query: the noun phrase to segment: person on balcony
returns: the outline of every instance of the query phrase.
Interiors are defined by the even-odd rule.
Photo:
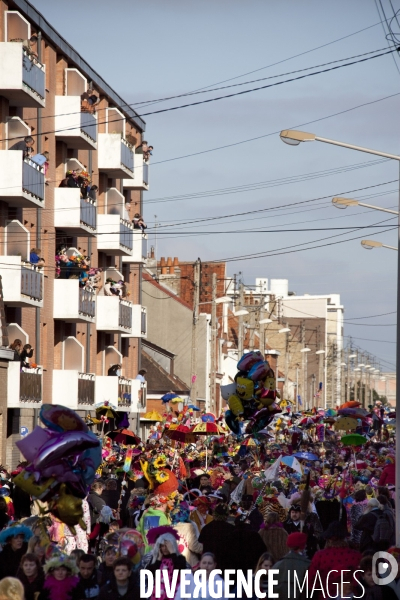
[[[108,376],[120,376],[121,370],[121,364],[116,364],[110,366],[107,373]]]
[[[153,146],[148,146],[148,148],[146,152],[143,152],[143,158],[145,162],[149,162],[150,158],[151,155],[152,157]]]
[[[140,229],[144,232],[147,228],[147,226],[144,221],[143,217],[138,213],[136,213],[132,221],[135,230],[136,229]]]
[[[32,358],[34,350],[30,344],[25,344],[20,354],[21,367],[27,368],[31,368],[28,360],[26,359]]]
[[[33,153],[34,140],[32,136],[26,136],[24,139],[19,141],[12,145],[9,149],[12,150],[22,150],[23,152],[23,159],[25,158],[29,158]]]
[[[30,252],[30,255],[29,262],[39,268],[44,266],[45,262],[44,258],[40,257],[41,252],[41,248],[32,248]]]
[[[66,176],[66,178],[62,180],[59,186],[60,187],[73,187],[71,188],[79,187],[77,179],[78,175],[75,171],[67,171]]]
[[[19,339],[15,339],[13,343],[8,348],[14,351],[14,361],[20,361],[20,354],[22,350],[22,341]]]
[[[135,153],[138,154],[143,154],[147,152],[148,152],[148,142],[143,140],[141,144],[135,149]]]

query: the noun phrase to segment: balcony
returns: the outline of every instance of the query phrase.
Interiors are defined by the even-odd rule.
[[[20,256],[1,256],[0,261],[1,265],[0,272],[2,276],[3,294],[5,304],[9,306],[22,307],[27,307],[32,306],[39,307],[43,307],[43,287],[44,277],[43,270],[38,269],[29,263],[22,260]]]
[[[131,255],[125,256],[122,257],[122,261],[128,263],[145,263],[147,258],[147,247],[148,239],[147,234],[143,232],[139,229],[133,229],[132,251]]]
[[[130,257],[133,249],[133,235],[134,231],[133,226],[130,222],[122,218],[117,214],[99,214],[97,217],[97,249],[109,255]]]
[[[132,328],[130,333],[122,334],[122,337],[143,338],[147,338],[147,311],[146,307],[136,304],[132,304]]]
[[[43,170],[35,163],[28,159],[23,160],[23,154],[22,150],[0,150],[0,200],[5,202],[14,207],[33,208],[44,206],[44,200],[45,178]]]
[[[42,400],[42,389],[43,367],[39,366],[33,369],[23,369],[21,372],[21,362],[9,362],[8,366],[7,389],[7,408],[40,408]]]
[[[0,42],[0,63],[3,67],[0,71],[0,95],[8,99],[11,106],[39,108],[45,106],[45,81],[46,79],[45,68],[38,60],[29,55],[23,47],[22,42]]]
[[[57,140],[65,142],[70,148],[86,150],[97,149],[97,118],[95,114],[81,111],[81,96],[55,96],[55,130]]]
[[[95,323],[96,307],[96,294],[79,287],[79,281],[76,279],[54,279],[54,295],[53,318],[57,320],[63,320],[67,322],[82,323],[86,322],[91,323]]]
[[[96,376],[95,397],[95,404],[107,402],[108,401],[116,407],[122,412],[135,412],[137,409],[138,395],[140,388],[140,382],[137,380],[128,379],[124,377],[106,376]]]
[[[54,188],[54,227],[65,231],[71,236],[94,236],[96,233],[96,226],[97,212],[96,203],[90,199],[82,199],[78,188]]]
[[[134,154],[131,145],[122,137],[120,133],[100,133],[98,136],[98,168],[100,172],[105,172],[109,178],[133,178],[134,164]]]
[[[143,160],[143,154],[134,154],[134,179],[123,179],[123,187],[129,189],[135,189],[147,191],[149,188],[149,164]]]
[[[125,300],[121,300],[117,297],[111,296],[97,296],[96,319],[96,329],[99,331],[103,331],[109,333],[115,333],[130,334],[132,330],[132,302]]]
[[[64,369],[66,370],[53,370],[53,401],[76,410],[86,410],[92,408],[95,402],[95,384],[96,376],[91,373],[83,373],[76,370]]]

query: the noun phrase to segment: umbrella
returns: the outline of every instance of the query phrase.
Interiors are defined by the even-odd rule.
[[[288,429],[290,430],[287,430],[291,433],[302,433],[302,431],[299,427],[295,426],[292,427]]]
[[[187,444],[188,443],[196,443],[196,436],[191,432],[190,428],[182,424],[178,425],[173,424],[169,428],[164,430],[163,435],[174,441]]]
[[[216,423],[212,422],[201,422],[193,427],[190,432],[200,435],[209,435],[226,434],[225,430]]]
[[[305,426],[313,425],[314,423],[313,419],[310,417],[304,417],[299,423],[300,425]]]
[[[206,413],[200,417],[203,422],[214,422],[216,421],[216,417],[214,414],[210,413]]]
[[[259,436],[265,436],[273,438],[274,436],[266,429],[262,429],[258,431],[256,435]]]
[[[333,417],[337,415],[337,414],[335,410],[330,408],[325,411],[325,416],[328,417]]]
[[[295,456],[286,456],[281,459],[281,463],[282,463],[288,466],[297,472],[303,474],[303,470],[301,465]]]
[[[189,404],[188,407],[188,409],[191,409],[195,411],[200,411],[200,408],[192,404]]]
[[[121,428],[110,432],[105,435],[119,444],[130,445],[137,445],[142,441],[139,437],[135,435],[135,433],[128,429]]]
[[[163,419],[162,415],[156,411],[150,411],[146,413],[145,414],[143,417],[145,419],[156,421],[162,421]]]
[[[175,398],[178,398],[178,395],[174,393],[170,392],[171,393],[164,394],[161,398],[161,399],[163,403],[167,403]]]
[[[335,422],[334,426],[335,430],[344,430],[344,431],[356,429],[357,427],[357,420],[353,418],[349,417],[341,417]]]
[[[255,446],[259,445],[259,442],[257,440],[250,436],[246,437],[241,444],[241,446]]]
[[[181,397],[177,396],[176,396],[169,401],[170,402],[173,404],[183,403],[183,399]]]
[[[106,401],[95,409],[96,411],[96,416],[104,416],[108,418],[117,419],[119,418],[119,416],[116,409],[110,403]]]
[[[300,459],[308,460],[312,461],[319,460],[318,456],[312,453],[308,452],[299,452],[293,455],[293,456]]]
[[[362,405],[361,404],[361,403],[357,401],[350,401],[345,403],[340,406],[340,409],[347,408],[356,408]]]
[[[345,445],[350,446],[360,446],[366,443],[367,439],[363,436],[358,434],[349,434],[347,435],[346,435],[341,438],[341,442]]]

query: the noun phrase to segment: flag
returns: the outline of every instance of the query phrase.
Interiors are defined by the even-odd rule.
[[[302,403],[301,396],[299,395],[297,396],[298,402],[298,403],[301,407]]]
[[[282,455],[280,455],[276,461],[265,470],[264,474],[266,481],[272,481],[276,479],[280,467],[280,463],[282,459]]]

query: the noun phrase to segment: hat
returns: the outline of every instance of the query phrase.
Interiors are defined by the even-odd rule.
[[[55,569],[59,567],[64,567],[70,571],[74,576],[79,572],[75,559],[64,553],[60,552],[54,552],[49,560],[46,561],[43,568],[46,574]]]
[[[347,529],[341,522],[337,521],[332,521],[329,525],[326,531],[322,535],[322,539],[334,539],[332,538],[340,539],[344,539],[349,536]]]
[[[149,545],[155,544],[157,540],[160,536],[169,535],[173,536],[178,541],[180,537],[173,527],[166,525],[164,526],[160,526],[151,528],[148,532],[146,537]]]
[[[208,497],[203,495],[204,496],[200,496],[193,502],[193,506],[197,507],[202,505],[211,506],[211,501]]]
[[[307,543],[307,536],[305,533],[295,532],[296,533],[292,533],[287,537],[286,544],[289,549],[296,549],[294,548],[304,549]]]
[[[30,528],[18,522],[10,524],[7,528],[2,530],[0,534],[0,544],[3,545],[11,538],[20,535],[24,535],[24,541],[26,542],[34,535]]]
[[[301,508],[299,504],[294,504],[290,507],[289,512],[289,514],[292,510],[301,512]]]

